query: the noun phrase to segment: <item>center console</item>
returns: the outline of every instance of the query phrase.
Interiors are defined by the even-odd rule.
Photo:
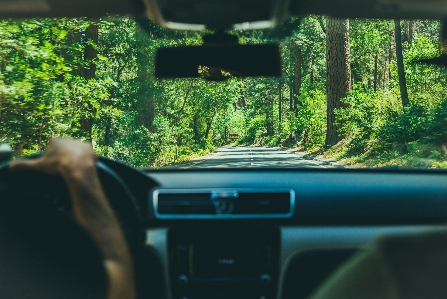
[[[206,228],[199,227],[195,228],[182,228],[170,229],[168,234],[169,268],[173,299],[269,299],[275,297],[278,285],[280,232],[278,228],[254,227],[241,229],[237,227],[212,227]]]

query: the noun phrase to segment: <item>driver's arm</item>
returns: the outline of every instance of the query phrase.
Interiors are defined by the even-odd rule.
[[[329,280],[324,283],[319,288],[309,299],[398,299],[401,298],[397,296],[392,277],[388,273],[388,269],[381,256],[378,252],[376,248],[367,251],[355,257],[341,267]]]
[[[315,299],[392,299],[447,298],[447,256],[446,252],[447,244],[447,230],[444,225],[438,228],[427,230],[423,232],[392,235],[380,237],[362,253],[343,266],[325,283],[310,298]]]
[[[22,160],[11,163],[10,167],[12,171],[35,170],[54,175],[61,175],[67,184],[71,197],[75,219],[91,236],[102,254],[105,267],[109,277],[108,299],[131,299],[136,298],[132,263],[128,247],[117,220],[113,211],[108,203],[99,181],[96,168],[97,158],[90,144],[71,139],[52,139],[49,144],[45,155],[35,160]]]

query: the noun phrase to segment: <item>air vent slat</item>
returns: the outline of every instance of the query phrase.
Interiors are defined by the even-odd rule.
[[[176,214],[180,215],[197,214],[212,214],[214,210],[212,203],[210,200],[210,193],[176,193],[172,194],[168,193],[160,193],[158,196],[158,214]]]

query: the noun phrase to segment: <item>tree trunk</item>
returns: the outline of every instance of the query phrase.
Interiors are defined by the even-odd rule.
[[[391,80],[392,78],[392,74],[390,66],[394,58],[395,49],[394,49],[393,45],[395,45],[395,38],[394,29],[391,34],[390,40],[389,43],[388,61],[388,80]]]
[[[294,76],[293,97],[293,101],[294,109],[296,116],[298,116],[299,110],[299,101],[300,91],[302,83],[301,68],[301,50],[299,46],[295,43],[294,44]]]
[[[109,119],[108,117],[106,121],[105,132],[104,141],[104,145],[108,147],[112,145],[111,138],[111,131],[112,125],[110,117]]]
[[[212,122],[208,123],[207,124],[207,125],[205,133],[205,139],[208,139],[212,124]]]
[[[278,108],[278,116],[279,126],[281,129],[282,115],[282,86],[283,84],[280,80],[279,86],[278,93],[279,91]]]
[[[318,19],[318,20],[320,27],[324,34],[326,34],[326,29],[324,25],[324,20],[323,16],[319,16]]]
[[[87,80],[94,79],[96,76],[96,65],[95,60],[97,56],[97,51],[90,43],[86,43],[84,50],[84,59],[88,64],[88,68],[79,68],[79,75],[83,77]],[[90,25],[85,32],[85,37],[87,41],[91,40],[94,44],[98,44],[98,32],[99,28],[98,23],[95,21],[90,24]],[[88,140],[92,140],[93,122],[92,116],[91,116],[81,118],[80,122],[81,126],[81,130],[87,135]],[[89,111],[89,114],[93,114],[95,111]]]
[[[153,127],[153,122],[155,118],[155,103],[147,98],[144,95],[139,99],[137,107],[138,113],[138,123],[148,129],[149,131],[154,132],[155,130],[154,125]]]
[[[290,82],[291,80],[289,88],[289,110],[291,113],[294,109],[294,107],[293,102],[294,104],[293,97],[294,97],[293,94],[293,81],[291,78]]]
[[[314,86],[315,76],[314,63],[315,65],[314,58],[312,58],[311,63],[311,67],[310,82],[311,88],[315,87]]]
[[[238,106],[243,108],[246,107],[247,103],[246,95],[244,86],[243,85],[240,89],[240,96],[238,100]]]
[[[67,35],[67,43],[70,47],[71,46],[75,44],[80,43],[81,39],[81,34],[79,30],[70,30]],[[68,49],[68,47],[66,48],[61,47],[60,53],[62,57],[63,57],[65,61],[74,61],[74,57],[72,56],[76,56],[77,59],[82,60],[83,58],[81,53],[77,52],[75,52],[75,54],[71,53]],[[81,68],[80,65],[76,65],[76,67],[72,69],[72,74],[76,76],[81,76],[82,74]]]
[[[408,23],[408,41],[410,45],[413,43],[414,33],[414,20],[409,20]]]
[[[88,64],[88,68],[83,68],[83,77],[88,80],[96,78],[96,65],[94,61],[97,56],[97,51],[90,43],[86,43],[84,51],[84,59]],[[98,35],[99,27],[97,22],[95,22],[90,24],[85,33],[87,40],[91,40],[94,44],[98,44]]]
[[[80,124],[81,130],[86,134],[87,140],[91,141],[92,139],[92,129],[93,125],[92,118],[90,117],[83,117],[82,119],[81,117]]]
[[[376,52],[375,56],[374,69],[374,92],[378,91],[377,90],[378,80],[378,55]]]
[[[447,54],[447,21],[441,21],[440,23],[439,42],[439,46],[441,54]]]
[[[0,125],[2,122],[2,116],[3,104],[6,100],[4,93],[1,93],[0,96]]]
[[[273,112],[274,101],[273,97],[269,97],[268,99],[267,97],[267,106],[265,111],[266,115],[266,124],[267,136],[273,136],[274,134],[274,110]]]
[[[207,125],[205,133],[205,139],[208,139],[210,131],[212,127],[213,122],[216,115],[216,113],[215,111],[212,117],[207,123]]]
[[[400,20],[396,19],[395,21],[394,19],[395,29],[395,33],[396,53],[397,63],[399,82],[402,104],[403,107],[407,107],[409,104],[409,100],[406,82],[404,64],[403,56],[402,39]]]
[[[290,78],[289,83],[289,110],[290,112],[294,111],[294,86],[295,82],[294,73],[288,78]],[[294,65],[295,61],[294,52],[294,43],[291,43],[290,48],[290,58],[291,64],[290,62],[290,67],[293,71],[295,69]]]
[[[382,76],[382,87],[383,89],[387,89],[388,75],[389,62],[388,53],[387,53],[381,58],[383,58],[384,64],[382,71],[381,78]]]
[[[193,122],[193,126],[194,138],[197,142],[200,140],[200,135],[198,127],[198,118],[197,114],[194,114]]]
[[[156,108],[154,100],[154,95],[155,89],[153,85],[154,79],[151,75],[150,68],[151,63],[149,49],[149,40],[146,33],[141,28],[137,26],[136,38],[137,40],[137,62],[138,68],[137,72],[138,80],[138,96],[136,106],[138,114],[138,124],[143,126],[153,133],[155,130],[153,123],[156,115]]]
[[[337,144],[341,137],[335,122],[335,109],[342,107],[341,100],[351,89],[350,45],[349,32],[349,20],[345,19],[336,19],[328,17],[326,20],[326,56],[327,78],[326,86],[327,98],[327,129],[325,145],[328,147]]]

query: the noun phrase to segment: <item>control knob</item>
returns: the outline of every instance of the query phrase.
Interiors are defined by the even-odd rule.
[[[260,279],[261,283],[265,284],[269,284],[271,281],[271,276],[268,274],[262,274],[260,277]]]
[[[188,277],[185,275],[179,275],[177,279],[178,280],[178,284],[183,286],[188,284]]]

